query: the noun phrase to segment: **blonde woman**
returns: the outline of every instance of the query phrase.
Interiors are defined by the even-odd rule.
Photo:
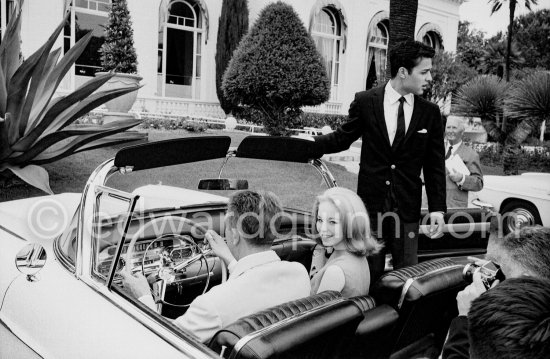
[[[327,290],[333,290],[341,292],[344,297],[350,297],[368,294],[370,283],[370,274],[367,256],[378,252],[382,246],[377,240],[370,235],[370,227],[369,218],[365,206],[359,196],[354,192],[345,188],[336,187],[327,190],[321,195],[317,197],[313,211],[313,217],[316,221],[314,233],[318,245],[314,253],[310,275],[311,279],[312,295]]]

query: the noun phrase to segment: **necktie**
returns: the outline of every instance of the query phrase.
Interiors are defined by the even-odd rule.
[[[397,126],[395,135],[393,143],[393,147],[397,147],[401,141],[405,136],[405,126],[404,105],[405,99],[406,98],[402,97],[398,100],[400,103],[398,108],[397,125]]]
[[[453,146],[451,145],[450,145],[447,152],[445,156],[445,159],[449,159],[452,153]]]

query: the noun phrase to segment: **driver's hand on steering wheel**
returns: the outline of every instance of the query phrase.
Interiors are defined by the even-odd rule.
[[[210,246],[214,254],[224,261],[225,265],[228,266],[231,262],[235,260],[235,259],[225,241],[223,237],[222,237],[212,230],[208,230],[205,234],[205,238]]]
[[[140,271],[133,273],[125,266],[118,274],[122,277],[122,281],[123,289],[129,294],[138,299],[142,297],[147,295],[151,295],[150,287],[147,280]]]

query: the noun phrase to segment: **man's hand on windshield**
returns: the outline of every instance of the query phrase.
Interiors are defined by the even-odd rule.
[[[214,254],[224,261],[225,265],[228,266],[231,262],[235,260],[235,259],[225,241],[223,237],[222,237],[212,230],[208,230],[205,234],[205,238],[208,242]]]
[[[444,220],[444,216],[442,212],[431,212],[429,213],[430,219],[429,234],[427,235],[431,238],[436,238],[440,236],[443,232],[444,224],[445,224]]]

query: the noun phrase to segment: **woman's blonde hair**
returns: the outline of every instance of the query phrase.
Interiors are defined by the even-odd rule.
[[[337,210],[342,228],[342,233],[344,237],[344,242],[348,251],[359,256],[376,254],[382,248],[382,244],[371,236],[369,217],[365,205],[359,196],[354,192],[348,189],[340,187],[335,187],[327,190],[316,198],[313,211],[313,220],[316,221],[318,214],[320,203],[325,201],[334,205]],[[318,234],[316,226],[313,227],[317,243],[322,244]]]

